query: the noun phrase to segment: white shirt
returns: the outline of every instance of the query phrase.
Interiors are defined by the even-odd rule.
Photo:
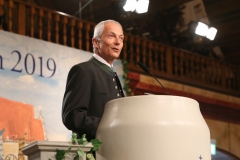
[[[95,58],[102,63],[103,63],[110,67],[111,68],[113,68],[113,65],[110,65],[108,62],[98,55],[94,53],[93,56]]]

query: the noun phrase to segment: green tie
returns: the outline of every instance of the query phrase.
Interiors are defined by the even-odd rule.
[[[111,71],[114,72],[114,68],[112,67],[110,67]]]
[[[110,71],[111,69],[110,73],[113,77],[114,75],[114,68],[112,67],[110,67]]]

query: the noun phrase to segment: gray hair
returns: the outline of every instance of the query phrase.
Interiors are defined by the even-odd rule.
[[[115,23],[122,27],[120,23],[114,20],[104,20],[106,21],[102,21],[96,25],[94,29],[94,33],[93,38],[100,38],[102,34],[104,27],[106,23]]]

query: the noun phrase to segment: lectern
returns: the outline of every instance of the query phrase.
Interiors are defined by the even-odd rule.
[[[210,131],[200,111],[198,102],[196,100],[189,98],[177,96],[159,95],[145,95],[143,96],[134,96],[117,99],[110,101],[106,104],[104,114],[97,130],[96,137],[103,143],[96,155],[97,160],[211,160],[210,143]]]

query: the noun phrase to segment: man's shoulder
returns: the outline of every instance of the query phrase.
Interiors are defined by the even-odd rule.
[[[92,71],[94,70],[94,64],[90,61],[87,61],[83,62],[76,64],[71,67],[69,71],[69,75],[73,75],[78,74],[88,73],[88,74]]]
[[[89,66],[93,65],[93,62],[89,60],[84,62],[83,62],[73,65],[76,66],[82,67]]]
[[[80,71],[78,70],[82,71],[87,72],[99,73],[104,72],[101,67],[100,67],[98,63],[94,62],[94,60],[90,59],[90,60],[76,64],[73,66],[72,66],[71,70],[74,71]]]
[[[73,65],[71,69],[72,70],[76,70],[74,71],[79,70],[81,70],[86,72],[90,72],[92,71],[96,72],[96,69],[97,71],[100,67],[92,61],[90,60],[88,61],[83,62]]]

